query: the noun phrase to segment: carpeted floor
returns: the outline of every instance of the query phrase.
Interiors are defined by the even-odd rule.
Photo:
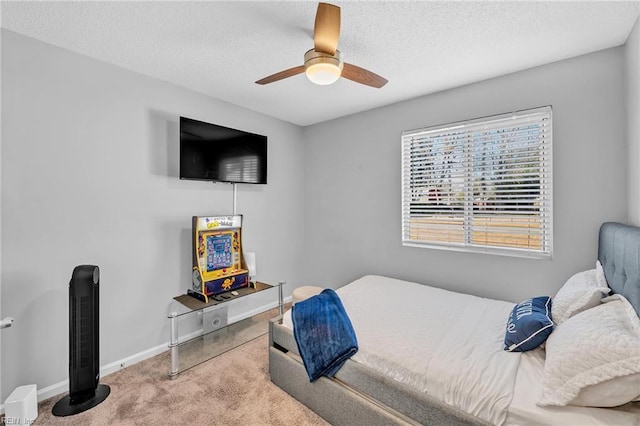
[[[52,407],[62,395],[39,403],[39,414],[35,425],[211,425],[328,425],[325,421],[271,382],[268,373],[268,334],[260,337],[180,374],[177,379],[170,380],[167,375],[170,362],[168,352],[159,355],[102,378],[100,382],[111,386],[111,394],[102,404],[86,412],[71,417],[54,417],[51,413]]]

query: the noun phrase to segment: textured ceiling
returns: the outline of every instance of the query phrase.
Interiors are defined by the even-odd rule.
[[[374,71],[388,79],[389,83],[381,89],[374,89],[343,79],[330,86],[315,86],[303,74],[265,86],[253,84],[260,78],[302,63],[304,52],[313,46],[312,35],[317,2],[253,2],[185,1],[123,2],[95,1],[73,2],[1,2],[2,27],[28,36],[296,124],[307,125],[567,58],[624,44],[640,12],[640,0],[621,2],[493,1],[436,2],[432,1],[341,1],[332,3],[341,7],[342,23],[339,47],[346,61]]]

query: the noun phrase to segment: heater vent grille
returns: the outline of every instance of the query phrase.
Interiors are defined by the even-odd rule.
[[[79,355],[80,361],[80,369],[89,366],[91,359],[91,350],[92,345],[91,336],[92,327],[91,314],[91,298],[86,296],[80,298],[80,312],[79,335],[80,351]]]
[[[78,357],[72,355],[77,354],[78,348],[78,344],[75,333],[73,335],[73,330],[77,322],[77,310],[72,308],[76,305],[76,298],[72,296],[70,298],[70,330],[71,328],[70,337],[70,363],[71,369],[75,370],[78,366],[77,363]]]

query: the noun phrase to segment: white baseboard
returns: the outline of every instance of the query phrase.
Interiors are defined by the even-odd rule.
[[[162,353],[169,349],[169,341],[164,343],[102,366],[101,365],[100,372],[101,378],[127,367]],[[37,390],[37,398],[39,402],[69,391],[69,381],[68,379]],[[278,302],[273,302],[235,316],[228,318],[228,323],[234,323],[278,306]],[[188,335],[182,336],[180,341],[186,341],[201,334],[201,330],[196,330]],[[284,304],[292,301],[292,296],[284,298]],[[0,413],[5,413],[4,402],[0,406]],[[171,366],[167,365],[167,376]]]

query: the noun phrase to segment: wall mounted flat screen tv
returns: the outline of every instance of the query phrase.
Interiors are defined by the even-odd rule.
[[[180,116],[180,179],[202,180],[237,183],[267,184],[267,137],[243,131],[203,122]]]

